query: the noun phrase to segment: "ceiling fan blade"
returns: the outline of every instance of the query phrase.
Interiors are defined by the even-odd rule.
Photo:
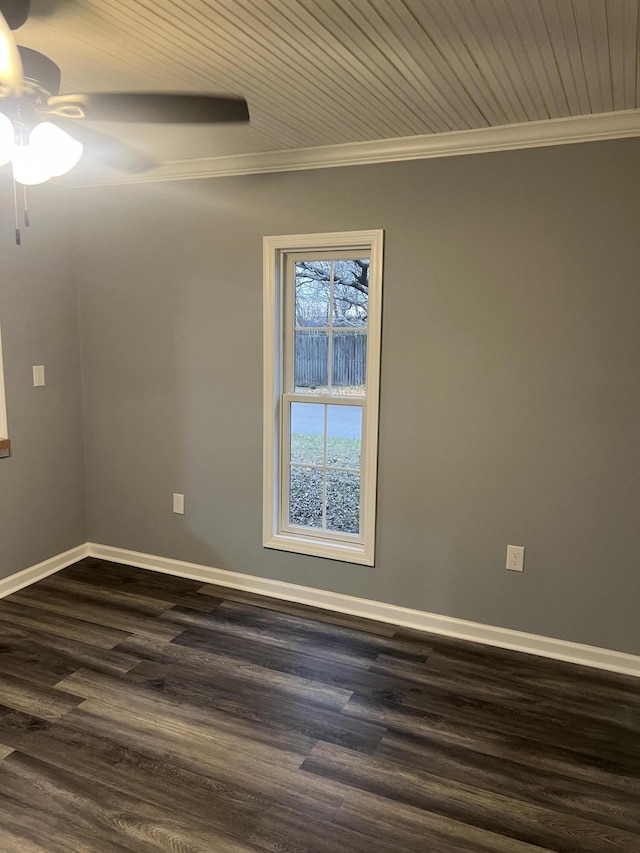
[[[157,167],[161,164],[148,155],[120,140],[78,122],[57,116],[48,116],[48,120],[70,134],[73,138],[82,143],[86,159],[99,165],[134,174],[144,172]]]
[[[29,0],[30,11],[29,12],[29,18],[34,19],[47,19],[65,11],[66,7],[72,6],[78,0]],[[27,0],[12,0],[12,2],[19,3],[23,3]],[[7,0],[0,0],[4,3]]]
[[[59,66],[48,57],[39,52],[21,45],[17,45],[19,53],[21,59],[24,79],[27,81],[37,81],[37,86],[51,95],[58,93],[60,89],[61,73]]]
[[[11,30],[14,31],[23,25],[26,21],[30,14],[30,0],[0,0],[0,12],[4,17]]]
[[[49,98],[48,109],[55,114],[70,118],[105,121],[163,123],[210,123],[247,122],[249,118],[248,106],[244,98],[199,94],[161,93],[148,92],[67,94]]]
[[[10,28],[4,17],[0,13],[0,97],[19,97],[21,93],[23,84],[23,70],[21,58]]]

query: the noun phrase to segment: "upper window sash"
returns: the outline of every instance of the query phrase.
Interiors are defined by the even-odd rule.
[[[293,252],[287,253],[283,287],[284,319],[284,378],[282,392],[288,394],[302,393],[319,399],[323,394],[314,392],[296,392],[295,379],[296,333],[301,332],[327,333],[328,360],[327,379],[328,389],[323,395],[331,398],[340,396],[339,392],[334,392],[332,372],[335,341],[334,334],[359,334],[368,339],[369,331],[368,324],[360,326],[334,325],[334,281],[330,282],[327,310],[327,326],[299,326],[296,322],[296,266],[301,261],[321,261],[352,260],[355,254],[360,259],[370,260],[368,248],[337,250],[330,252],[301,253]],[[366,373],[363,394],[358,394],[358,398],[366,397],[367,391]]]

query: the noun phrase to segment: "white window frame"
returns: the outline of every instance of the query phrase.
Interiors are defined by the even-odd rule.
[[[265,547],[366,565],[374,565],[375,544],[379,401],[383,249],[383,230],[378,230],[357,231],[264,237],[263,244],[264,280],[264,370],[263,543]],[[362,252],[370,258],[367,326],[366,399],[361,403],[363,420],[361,466],[360,514],[360,535],[320,533],[307,529],[298,533],[287,523],[283,511],[283,498],[288,492],[283,475],[289,438],[286,434],[289,407],[285,405],[285,320],[291,312],[287,310],[285,288],[287,260],[305,253],[315,256],[329,252],[351,252],[355,258]],[[337,396],[331,399],[331,404],[360,404],[356,399]],[[315,398],[311,394],[299,395],[287,393],[288,403],[294,398],[313,403]]]
[[[5,392],[4,373],[3,360],[1,327],[0,330],[0,440],[6,440],[9,438],[7,416]]]

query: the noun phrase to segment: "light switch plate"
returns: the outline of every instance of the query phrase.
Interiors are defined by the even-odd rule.
[[[45,369],[44,365],[33,365],[33,383],[34,387],[41,387],[45,386]]]

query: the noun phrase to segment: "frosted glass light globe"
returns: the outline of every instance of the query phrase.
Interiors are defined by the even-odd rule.
[[[46,161],[42,158],[40,150],[30,145],[14,146],[11,158],[14,178],[16,182],[27,185],[34,185],[46,182],[53,176],[52,172]]]
[[[31,132],[29,138],[29,146],[40,152],[41,160],[46,163],[51,176],[59,176],[65,174],[77,164],[83,152],[83,145],[63,130],[50,122],[41,122]]]

